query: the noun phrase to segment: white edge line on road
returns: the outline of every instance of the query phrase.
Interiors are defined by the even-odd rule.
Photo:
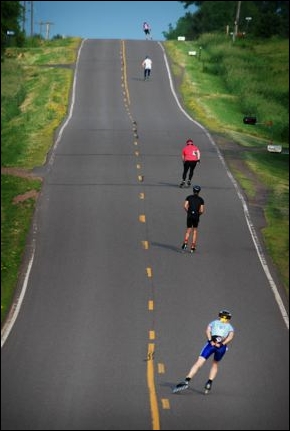
[[[29,278],[33,263],[36,249],[35,244],[35,238],[31,239],[33,244],[28,266],[24,281],[21,290],[20,295],[14,303],[9,313],[9,315],[4,325],[1,329],[1,348],[2,348],[10,333],[18,315],[20,310],[21,305],[23,301],[27,287]],[[54,145],[53,144],[52,152],[50,158],[48,162],[48,169],[52,166],[55,156],[55,152],[60,141],[64,130],[67,125],[71,119],[74,107],[75,101],[75,94],[76,82],[78,70],[79,59],[82,47],[85,41],[84,39],[80,46],[77,57],[74,77],[72,91],[72,98],[70,107],[69,114],[63,125],[61,127]],[[36,228],[35,226],[33,233],[33,237],[35,237]]]

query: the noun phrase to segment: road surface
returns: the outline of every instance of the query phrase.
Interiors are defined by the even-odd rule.
[[[244,203],[209,133],[188,117],[179,104],[161,44],[150,41],[87,40],[81,46],[76,66],[70,113],[59,133],[45,168],[43,189],[39,200],[30,240],[28,265],[14,325],[7,331],[2,350],[2,430],[209,430],[288,430],[289,358],[288,329],[275,287],[261,260]],[[172,387],[185,376],[204,344],[206,326],[224,308],[231,310],[236,334],[222,363],[211,393],[203,396],[203,387],[208,377],[210,359],[194,378],[189,390],[177,395],[172,394]],[[187,138],[192,138],[201,149],[201,164],[196,168],[193,181],[202,187],[200,195],[205,199],[205,213],[200,220],[198,246],[194,255],[180,253],[185,230],[184,199],[192,190],[178,188],[182,173],[181,150]],[[146,54],[153,59],[152,77],[144,83],[141,63]]]

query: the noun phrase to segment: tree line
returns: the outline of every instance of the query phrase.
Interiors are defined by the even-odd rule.
[[[2,60],[6,48],[10,46],[20,47],[24,46],[27,42],[36,41],[43,38],[40,34],[35,34],[27,36],[23,27],[25,20],[25,8],[20,1],[1,1],[1,56]],[[53,39],[63,38],[59,35],[53,36]]]
[[[1,56],[7,46],[9,46],[12,41],[14,45],[18,46],[22,46],[24,42],[25,36],[21,30],[20,23],[23,16],[23,7],[20,3],[20,1],[1,1]]]
[[[170,23],[168,31],[162,32],[166,40],[175,40],[180,36],[184,36],[188,40],[192,40],[196,39],[204,33],[223,32],[233,33],[238,29],[237,37],[269,38],[275,36],[285,38],[289,38],[289,1],[184,1],[180,1],[186,10],[191,5],[196,7],[195,12],[188,12],[178,20],[175,29]]]

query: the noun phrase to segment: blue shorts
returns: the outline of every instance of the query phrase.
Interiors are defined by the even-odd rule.
[[[207,360],[213,353],[214,355],[214,360],[218,362],[222,359],[227,350],[227,346],[225,345],[219,348],[211,345],[209,341],[203,348],[200,354],[200,356],[201,356]]]

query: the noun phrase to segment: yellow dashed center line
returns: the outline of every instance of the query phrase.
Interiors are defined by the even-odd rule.
[[[147,267],[146,270],[148,278],[151,278],[152,276],[152,269],[149,267]]]
[[[154,356],[155,344],[151,341],[148,345],[147,364],[147,381],[149,392],[152,426],[152,430],[160,430],[159,408],[154,379]],[[137,147],[139,138],[137,128],[137,124],[132,118],[129,107],[130,103],[130,97],[127,79],[127,67],[126,56],[125,41],[121,41],[122,46],[121,53],[122,59],[122,64],[121,68],[122,72],[122,87],[125,107],[133,124],[134,146]],[[163,398],[161,401],[163,409],[168,409],[170,408],[168,399]],[[154,311],[154,300],[148,300],[148,311]],[[149,330],[149,340],[155,340],[155,330]],[[139,214],[139,221],[142,223],[146,223],[146,218],[145,214]],[[148,250],[149,246],[148,241],[143,241],[141,242],[143,249]],[[152,277],[152,269],[148,266],[146,269],[148,279]],[[158,364],[158,373],[164,373],[164,364]],[[138,175],[138,182],[144,182],[144,175]],[[145,193],[139,193],[139,199],[143,200],[145,197]],[[139,151],[136,148],[135,153],[136,158],[140,155]],[[141,165],[139,162],[136,166],[137,170],[141,170]]]
[[[170,409],[170,404],[168,399],[161,399],[161,401],[163,409]]]
[[[129,105],[130,103],[130,98],[128,89],[127,78],[127,72],[126,55],[125,44],[123,40],[122,42],[122,54],[123,58],[124,74],[124,83],[126,96],[128,103]]]
[[[164,374],[165,372],[165,367],[163,363],[158,363],[157,370],[158,368],[158,373],[160,374]]]
[[[149,250],[149,246],[148,241],[142,241],[142,247],[147,250],[148,248]]]
[[[147,358],[148,356],[147,365],[147,382],[149,390],[150,403],[152,422],[152,429],[155,430],[160,430],[160,423],[158,405],[157,397],[155,388],[154,375],[154,343],[149,343],[148,346],[148,353]]]

